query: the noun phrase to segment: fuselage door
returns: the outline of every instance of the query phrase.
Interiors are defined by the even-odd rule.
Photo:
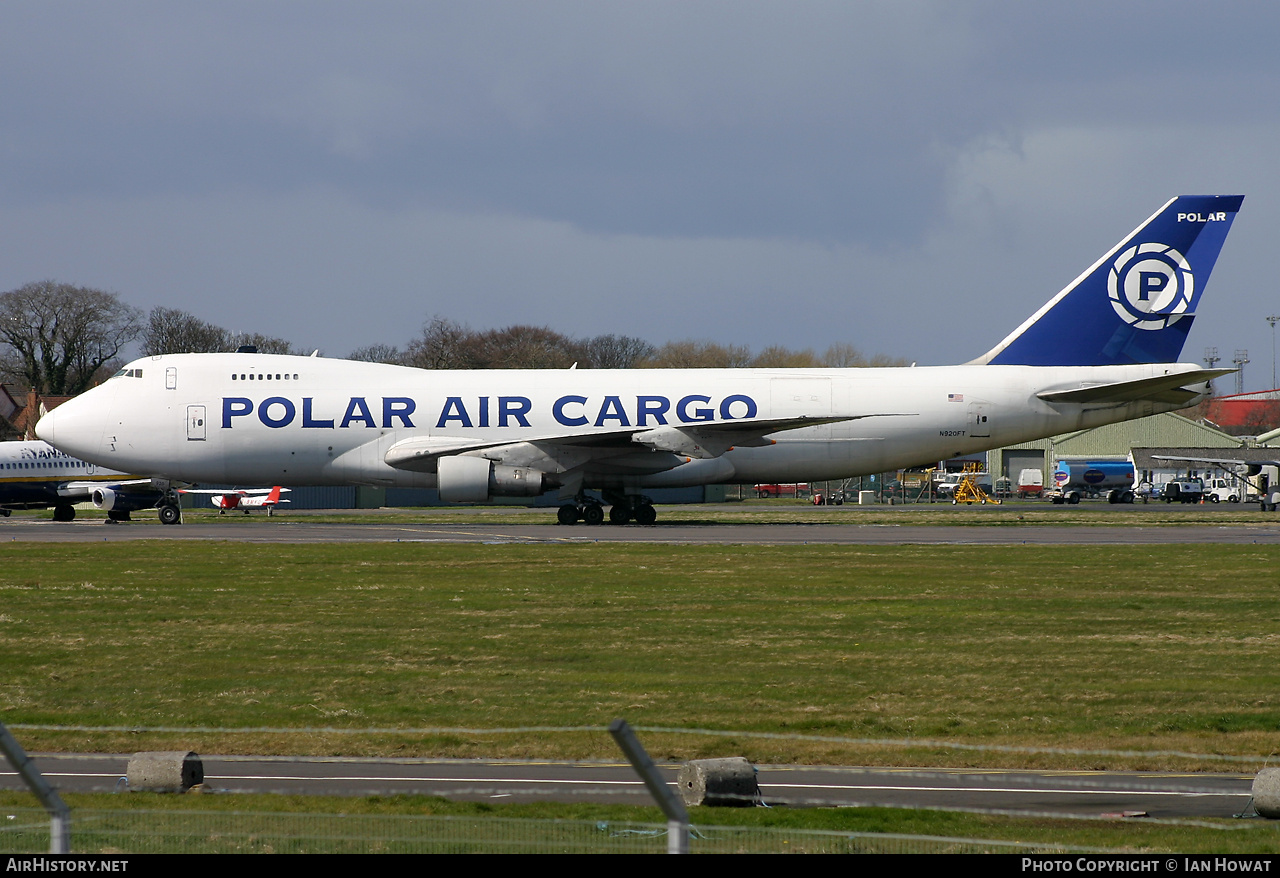
[[[968,406],[968,436],[980,438],[990,437],[991,429],[988,421],[987,406],[983,403],[973,403]]]
[[[831,415],[831,380],[827,378],[809,378],[773,378],[770,383],[770,407],[769,416],[774,417],[823,417]]]
[[[205,428],[205,405],[188,405],[187,410],[187,440],[192,441],[204,441],[206,437]]]
[[[177,371],[176,367],[167,367],[165,374],[165,386],[167,390],[175,390],[177,383]]]

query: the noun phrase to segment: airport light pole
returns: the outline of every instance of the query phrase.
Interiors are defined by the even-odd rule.
[[[1280,315],[1271,315],[1265,318],[1272,330],[1273,368],[1272,389],[1277,388],[1276,353],[1276,325],[1280,320]]]
[[[1219,356],[1217,347],[1205,347],[1204,362],[1211,371],[1222,358]],[[1208,383],[1209,394],[1211,397],[1215,395],[1212,378]]]
[[[1244,366],[1251,362],[1247,349],[1236,349],[1232,362],[1238,368],[1235,375],[1236,383],[1236,394],[1239,395],[1244,392]]]

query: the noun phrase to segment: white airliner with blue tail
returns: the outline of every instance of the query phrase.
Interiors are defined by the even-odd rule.
[[[70,523],[76,516],[75,504],[90,502],[97,508],[106,511],[108,522],[128,521],[132,511],[156,507],[165,497],[168,486],[145,477],[134,476],[95,465],[62,452],[41,441],[0,441],[0,516],[8,517],[12,510],[53,508],[53,520]]]
[[[346,484],[437,488],[444,501],[472,503],[558,491],[562,524],[605,520],[648,524],[657,518],[646,489],[728,483],[754,484],[837,479],[906,467],[1186,407],[1203,398],[1209,380],[1230,372],[1176,362],[1242,196],[1182,196],[1167,203],[987,353],[964,365],[921,368],[440,371],[342,360],[243,353],[166,355],[136,360],[113,378],[45,415],[36,434],[69,454],[118,470],[155,473],[177,482],[293,485]]]

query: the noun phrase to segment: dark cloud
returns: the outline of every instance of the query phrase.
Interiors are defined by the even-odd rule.
[[[183,306],[216,323],[319,343],[335,354],[372,342],[403,343],[406,327],[437,311],[479,326],[548,321],[566,333],[683,336],[822,347],[838,339],[931,363],[966,358],[997,339],[1164,200],[1182,191],[1241,191],[1250,196],[1213,286],[1233,303],[1216,317],[1210,299],[1191,343],[1270,349],[1263,317],[1280,309],[1245,244],[1263,247],[1277,217],[1274,101],[1280,64],[1270,43],[1280,11],[1256,2],[915,3],[721,2],[91,3],[9,3],[0,37],[0,288],[46,277],[113,287],[135,303]],[[356,320],[333,320],[353,296],[377,298]],[[964,314],[972,331],[959,335],[946,325],[952,313]]]

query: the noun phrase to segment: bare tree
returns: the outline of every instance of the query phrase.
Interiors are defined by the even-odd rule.
[[[829,346],[822,356],[821,366],[843,368],[864,367],[867,365],[867,359],[856,347],[851,344],[843,342],[838,342]]]
[[[527,369],[550,369],[567,368],[582,359],[581,352],[576,341],[549,328],[523,325],[514,325],[509,327],[472,334],[467,343],[469,357],[476,368]]]
[[[46,280],[32,283],[0,295],[0,354],[5,372],[15,381],[35,389],[43,395],[74,395],[91,387],[100,373],[140,331],[141,311],[121,302],[117,294]]]
[[[749,347],[742,345],[723,345],[708,341],[684,340],[686,341],[668,342],[658,349],[656,353],[642,364],[645,368],[739,368],[751,365],[752,356]]]
[[[901,367],[905,367],[911,365],[911,361],[900,357],[892,357],[886,354],[876,354],[868,361],[867,365],[874,368]]]
[[[593,337],[579,344],[583,358],[579,365],[584,368],[603,369],[622,369],[635,368],[638,364],[654,355],[657,349],[647,341],[635,337],[607,334]]]
[[[357,361],[402,365],[405,363],[406,355],[400,351],[397,346],[380,343],[375,344],[356,349],[349,354],[347,359]]]
[[[752,366],[762,368],[810,368],[818,366],[819,362],[811,349],[795,351],[780,345],[772,345],[765,348],[752,359]]]
[[[201,353],[225,351],[229,349],[230,335],[225,329],[199,319],[187,312],[176,309],[156,307],[149,314],[147,327],[143,330],[141,340],[141,352],[143,356],[153,356],[174,353]]]
[[[673,341],[657,347],[640,338],[608,334],[578,340],[546,327],[522,325],[478,331],[437,315],[430,319],[398,360],[399,350],[387,345],[375,345],[352,353],[351,358],[395,363],[428,369],[560,369],[577,363],[580,368],[603,369],[644,368],[790,368],[851,367],[873,365],[908,365],[906,361],[879,355],[869,360],[850,344],[833,344],[820,357],[811,349],[793,350],[781,345],[770,345],[754,355],[749,346],[702,340]]]
[[[472,334],[468,328],[437,315],[425,324],[419,337],[410,342],[404,356],[404,364],[425,369],[456,369],[475,368],[467,358],[466,341]]]
[[[309,352],[297,348],[287,340],[259,333],[237,332],[233,333],[221,327],[202,320],[187,312],[176,309],[157,307],[150,312],[147,325],[142,334],[142,355],[147,356],[175,353],[200,353],[233,351],[243,346],[251,346],[261,353],[304,355]]]
[[[310,352],[295,347],[287,340],[258,333],[235,332],[228,335],[227,350],[236,350],[242,347],[251,346],[259,353],[304,356]]]

